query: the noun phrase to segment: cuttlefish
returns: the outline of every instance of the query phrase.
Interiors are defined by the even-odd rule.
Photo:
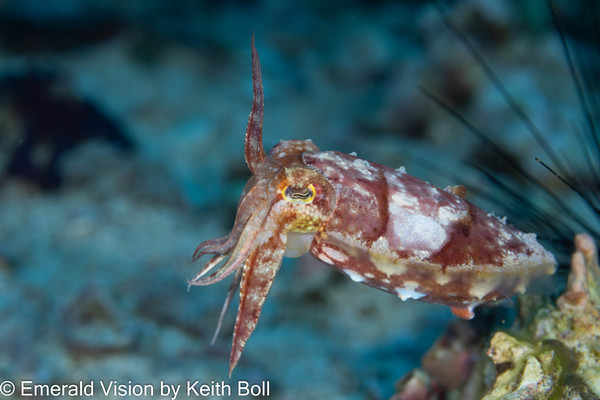
[[[465,199],[465,187],[453,186],[442,189],[408,174],[403,167],[396,169],[336,151],[320,151],[311,140],[283,140],[266,153],[262,141],[264,100],[260,63],[253,36],[251,44],[252,58],[253,101],[245,136],[245,160],[252,174],[242,193],[233,228],[228,236],[203,242],[195,249],[194,261],[207,254],[214,255],[188,284],[203,286],[215,283],[234,273],[234,278],[218,322],[216,335],[235,291],[239,285],[240,299],[233,335],[229,375],[237,364],[247,341],[255,328],[265,300],[284,257],[298,257],[308,252],[320,260],[344,273],[353,280],[394,294],[403,300],[412,299],[449,306],[453,314],[464,319],[473,318],[475,306],[524,293],[527,284],[537,277],[554,273],[556,263],[554,257],[537,242],[535,234],[522,232],[501,219],[478,208]]]

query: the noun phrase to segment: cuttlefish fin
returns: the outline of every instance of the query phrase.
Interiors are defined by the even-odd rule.
[[[467,320],[468,320],[472,319],[475,315],[473,311],[474,306],[472,305],[467,305],[463,306],[454,306],[450,307],[452,314],[462,319]]]
[[[287,238],[282,229],[276,229],[270,233],[269,237],[250,254],[244,266],[240,286],[240,300],[234,329],[232,351],[231,350],[229,377],[237,364],[247,340],[255,328],[267,295],[270,289],[274,278],[281,264],[285,251]]]

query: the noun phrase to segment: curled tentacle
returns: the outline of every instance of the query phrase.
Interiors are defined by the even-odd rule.
[[[232,239],[233,230],[232,233],[224,237],[219,238],[205,241],[199,244],[195,250],[193,256],[192,260],[195,261],[202,257],[203,255],[210,254],[226,253],[231,250],[235,242]]]
[[[207,254],[229,253],[239,240],[241,233],[249,218],[252,210],[250,207],[242,207],[236,218],[233,228],[229,235],[219,238],[205,241],[199,244],[195,250],[193,256],[193,261],[195,261]],[[243,200],[239,203],[243,205],[245,198],[252,197],[249,192],[249,196],[245,196]],[[252,198],[248,202],[256,201],[256,199]]]
[[[251,215],[241,232],[233,250],[228,254],[219,254],[211,259],[194,279],[188,281],[189,285],[204,286],[212,284],[220,281],[229,275],[238,268],[244,265],[244,263],[256,246],[256,238],[260,232],[259,228],[263,223],[269,209],[261,208]],[[215,267],[223,258],[228,257],[227,261],[216,271],[208,277],[204,277],[208,271]]]
[[[188,281],[188,291],[190,286],[194,285],[194,282],[197,282],[199,280],[223,260],[229,256],[226,254],[216,254],[197,274],[194,278]]]
[[[234,225],[229,235],[220,238],[208,240],[203,242],[198,245],[194,252],[192,260],[195,261],[207,254],[225,254],[230,252],[239,240],[241,233],[249,218],[254,208],[247,205],[250,204],[257,204],[263,200],[265,190],[264,185],[255,186],[254,177],[251,177],[243,190],[238,206],[238,213],[235,220]],[[205,266],[192,281],[207,273],[206,266]]]
[[[205,241],[199,244],[195,250],[193,256],[193,262],[207,254],[225,254],[230,252],[238,242],[243,229],[251,215],[253,208],[245,206],[245,204],[253,204],[261,200],[265,189],[259,190],[255,190],[253,179],[251,179],[245,187],[240,201],[238,207],[238,214],[234,223],[232,230],[229,235],[220,238]],[[207,266],[212,263],[212,259],[192,280],[192,282],[203,276],[217,264],[212,265],[208,269]]]

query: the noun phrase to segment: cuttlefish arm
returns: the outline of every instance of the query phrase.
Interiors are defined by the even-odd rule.
[[[193,257],[193,262],[206,254],[226,253],[230,251],[236,243],[243,228],[243,226],[249,216],[250,208],[241,206],[248,194],[255,185],[255,176],[264,165],[268,164],[266,161],[267,157],[263,147],[262,138],[264,99],[262,84],[262,77],[258,55],[255,45],[255,39],[253,34],[251,45],[252,52],[253,100],[252,107],[247,126],[245,137],[245,154],[246,162],[250,170],[254,174],[248,181],[242,193],[238,207],[238,214],[233,228],[230,234],[224,237],[210,240],[200,243],[195,250]],[[193,281],[199,278],[223,260],[218,255],[213,258],[212,265],[207,264],[207,267],[200,271]]]
[[[234,226],[228,236],[203,242],[197,248],[193,257],[194,261],[207,254],[215,254],[189,282],[190,286],[203,286],[218,282],[235,272],[235,276],[219,318],[215,337],[220,327],[224,314],[232,299],[238,283],[240,288],[240,301],[234,331],[229,372],[237,365],[246,342],[255,328],[267,295],[284,256],[296,257],[308,252],[312,238],[333,210],[336,196],[330,184],[313,169],[306,167],[302,161],[302,152],[319,150],[310,140],[304,141],[298,140],[281,142],[271,150],[268,157],[263,148],[262,139],[263,113],[263,94],[260,65],[253,37],[252,44],[252,70],[254,97],[245,137],[245,154],[247,165],[253,174],[244,190],[240,201]]]
[[[192,285],[204,286],[220,281],[235,271],[237,271],[221,313],[215,336],[220,328],[224,314],[231,301],[238,282],[240,283],[240,301],[234,330],[233,343],[230,359],[230,373],[236,366],[246,342],[254,330],[273,280],[281,264],[286,248],[287,239],[286,232],[287,226],[278,219],[282,208],[279,204],[278,196],[273,195],[274,187],[266,187],[261,181],[253,190],[257,192],[270,194],[276,199],[274,203],[255,202],[254,211],[245,223],[232,250],[228,253],[215,256],[221,259],[227,258],[226,262],[210,276],[198,277],[188,283]],[[207,263],[203,270],[214,267],[215,263],[214,259]],[[242,207],[250,207],[246,202],[241,202]],[[252,190],[247,197],[252,198]]]
[[[265,181],[261,182],[257,185],[254,184],[254,179],[251,179],[252,186],[248,189],[248,184],[245,189],[249,191],[244,194],[238,206],[238,211],[233,228],[229,235],[221,238],[208,240],[203,242],[198,245],[193,255],[193,262],[207,254],[215,254],[211,260],[199,271],[195,277],[188,282],[190,286],[193,285],[204,286],[220,280],[209,280],[203,277],[227,257],[233,261],[232,254],[248,256],[248,252],[242,252],[242,249],[234,250],[243,234],[245,238],[240,242],[247,242],[247,239],[252,232],[248,232],[244,233],[245,228],[252,216],[253,212],[256,213],[259,204],[264,203]],[[212,275],[213,279],[218,275],[222,275],[226,271],[225,265],[230,264],[229,261]],[[221,279],[228,275],[235,270],[231,269],[226,275],[221,276]],[[254,214],[254,219],[262,217],[259,215]],[[255,221],[251,226],[255,227],[258,222]],[[236,268],[243,264],[237,263]]]
[[[286,245],[286,236],[282,228],[272,232],[261,245],[254,250],[247,260],[243,270],[240,286],[240,301],[233,334],[233,344],[231,352],[229,374],[230,376],[238,362],[247,340],[255,329],[258,320],[265,300],[270,289],[276,274],[281,265]]]
[[[229,235],[219,238],[205,241],[199,244],[195,250],[193,256],[193,261],[197,260],[206,254],[211,254],[226,253],[230,251],[238,240],[244,225],[250,215],[251,209],[248,207],[240,207],[244,201],[252,202],[256,196],[247,196],[253,189],[255,182],[254,176],[252,176],[244,187],[242,194],[238,203],[238,209],[245,211],[242,213],[238,213],[232,230]],[[202,271],[201,270],[195,279],[203,276]]]
[[[245,154],[246,162],[251,172],[256,176],[260,168],[265,162],[267,158],[263,145],[262,138],[262,134],[264,107],[264,99],[262,83],[262,77],[259,58],[255,45],[255,39],[253,34],[251,42],[252,54],[253,103],[245,135]]]

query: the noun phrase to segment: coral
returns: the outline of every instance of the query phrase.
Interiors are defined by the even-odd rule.
[[[485,400],[514,399],[596,399],[600,397],[600,274],[596,245],[592,238],[585,233],[575,236],[575,252],[572,256],[570,273],[566,289],[555,304],[540,304],[533,298],[525,298],[521,313],[522,320],[527,322],[509,332],[496,332],[492,337],[484,357],[474,368],[464,361],[477,362],[477,347],[473,346],[472,333],[466,328],[455,331],[454,335],[445,334],[423,358],[423,370],[413,376],[419,376],[418,382],[413,378],[400,381],[395,399],[433,399],[431,387],[440,386],[445,389],[445,398],[481,398]],[[419,393],[423,396],[402,396],[403,393]],[[474,371],[467,379],[460,373]],[[482,382],[486,386],[475,391]],[[454,339],[450,343],[448,336]]]

